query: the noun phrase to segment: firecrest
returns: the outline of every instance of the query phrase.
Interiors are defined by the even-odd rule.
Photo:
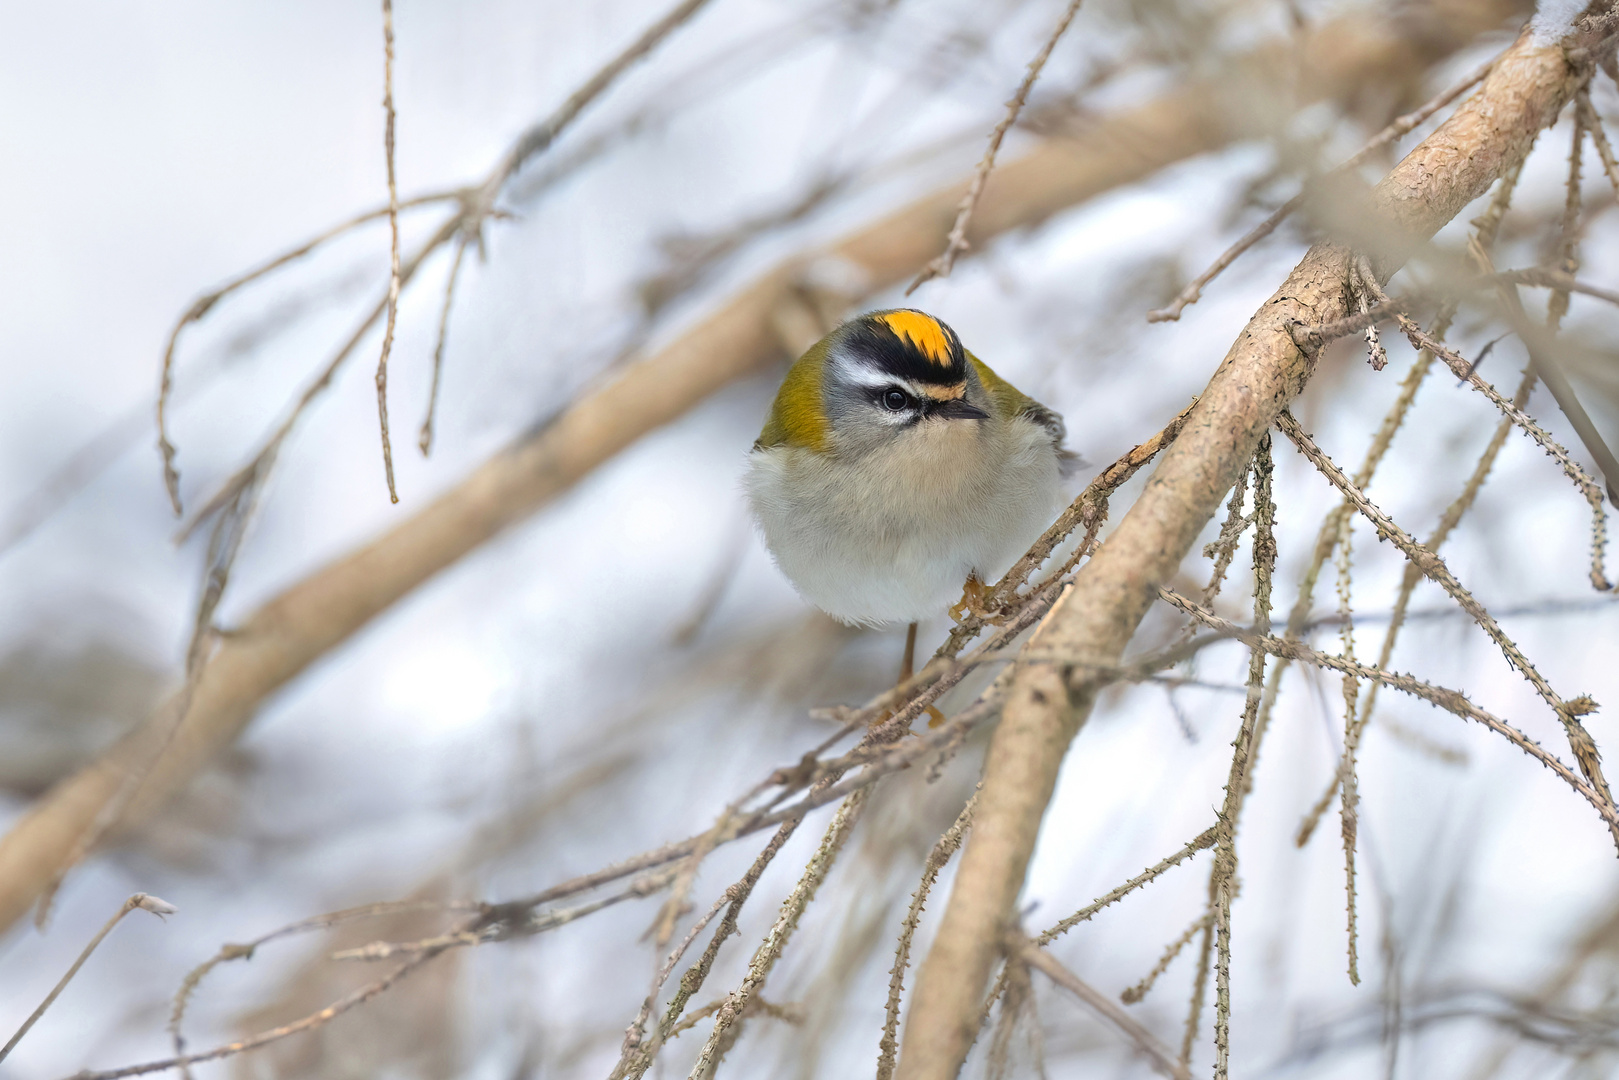
[[[913,622],[942,613],[962,593],[964,581],[994,581],[1031,545],[1056,514],[1060,479],[1078,460],[1062,447],[1066,431],[1061,416],[1017,390],[969,352],[949,325],[918,310],[874,311],[841,325],[806,352],[789,370],[749,459],[745,483],[754,516],[779,567],[805,598],[846,624]]]

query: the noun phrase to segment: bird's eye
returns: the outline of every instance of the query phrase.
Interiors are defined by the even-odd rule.
[[[889,411],[898,412],[904,410],[910,403],[910,397],[903,391],[896,389],[890,389],[882,397],[883,404]]]

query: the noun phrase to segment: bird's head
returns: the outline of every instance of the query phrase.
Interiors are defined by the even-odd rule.
[[[843,324],[811,349],[785,383],[772,422],[780,424],[783,442],[856,454],[912,440],[969,437],[979,422],[990,418],[993,402],[974,374],[957,334],[942,321],[913,309],[870,312]]]

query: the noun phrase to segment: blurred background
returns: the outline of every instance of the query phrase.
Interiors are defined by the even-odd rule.
[[[312,914],[388,898],[508,899],[705,828],[727,802],[831,732],[812,707],[859,703],[893,683],[904,632],[842,629],[798,600],[748,526],[738,477],[786,361],[727,386],[406,597],[264,704],[243,735],[154,818],[68,875],[43,930],[21,918],[0,937],[0,1031],[21,1022],[126,895],[145,890],[179,907],[167,921],[132,913],[3,1066],[0,1076],[51,1077],[167,1056],[169,1002],[185,973],[220,948]],[[0,818],[5,828],[181,685],[207,536],[177,544],[151,418],[163,348],[174,322],[200,293],[385,199],[381,15],[375,3],[0,5]],[[429,259],[402,299],[389,383],[400,505],[390,505],[379,462],[372,331],[278,456],[215,621],[228,630],[286,587],[397,523],[643,352],[668,342],[785,258],[824,247],[969,174],[1026,66],[1063,11],[1051,0],[716,0],[620,80],[510,183],[455,288],[432,457],[417,453],[451,249]],[[1619,862],[1592,808],[1498,736],[1386,691],[1362,743],[1360,833],[1361,985],[1346,978],[1344,872],[1335,811],[1304,849],[1292,837],[1334,770],[1343,736],[1338,681],[1295,666],[1286,676],[1243,825],[1233,967],[1233,1063],[1242,1076],[1596,1077],[1619,1062]],[[1308,221],[1291,222],[1220,277],[1178,323],[1144,318],[1301,184],[1510,43],[1529,11],[1483,0],[1086,0],[1002,151],[1006,163],[1197,86],[1218,87],[1227,125],[1170,164],[996,239],[912,296],[1020,388],[1064,413],[1085,481],[1185,406],[1312,238]],[[536,938],[459,951],[319,1032],[195,1070],[197,1076],[605,1077],[653,972],[649,900],[623,904]],[[1112,690],[1072,748],[1028,879],[1025,924],[1043,928],[1158,860],[1214,821],[1241,706],[1247,651],[1228,643],[1183,670],[1200,684]],[[402,198],[476,182],[515,139],[666,10],[663,1],[400,3],[396,11],[397,174]],[[847,1077],[873,1070],[895,937],[924,856],[973,788],[983,745],[977,740],[933,783],[907,772],[886,781],[766,990],[793,1019],[752,1018],[724,1067],[736,1076]],[[248,457],[387,286],[386,221],[360,228],[224,301],[180,339],[171,425],[186,504],[196,508]],[[1609,705],[1587,723],[1606,748],[1619,689],[1614,602],[1588,587],[1588,507],[1536,446],[1514,433],[1445,558],[1560,691]],[[284,941],[210,975],[190,1006],[188,1045],[206,1047],[307,1014],[374,973],[325,959],[334,949],[441,925],[402,919]],[[1497,420],[1487,401],[1435,373],[1370,492],[1419,537],[1461,489]],[[1560,725],[1441,590],[1423,583],[1391,666],[1455,688],[1568,757]],[[1205,904],[1206,854],[1061,939],[1052,954],[1110,995],[1136,983]],[[1374,373],[1354,339],[1330,348],[1295,412],[1340,464],[1357,464],[1413,356],[1389,333],[1390,368]],[[1151,1076],[1114,1030],[1037,976],[1037,1017],[1016,1034],[1013,1075]],[[1496,259],[1502,268],[1551,262],[1565,193],[1567,116],[1527,163]],[[1334,494],[1285,443],[1276,447],[1282,619]],[[1619,436],[1619,312],[1575,295],[1565,330],[1607,359],[1572,374],[1600,428]],[[762,881],[702,1000],[731,988],[826,824],[815,815]],[[1375,657],[1403,564],[1360,523],[1354,549],[1358,655]],[[1581,279],[1619,288],[1615,196],[1587,147]],[[1329,94],[1309,93],[1312,49],[1339,57],[1394,42],[1415,58]],[[1177,1049],[1196,958],[1188,951],[1133,1013]],[[706,861],[692,897],[700,912],[742,872],[758,845],[736,844]],[[1510,394],[1526,356],[1508,337],[1481,369]],[[1465,311],[1450,339],[1472,357],[1501,329]],[[1250,620],[1246,543],[1219,611]],[[684,1075],[707,1025],[668,1046],[654,1075]],[[1538,388],[1528,409],[1584,461],[1570,425]],[[401,219],[407,251],[431,234],[449,210],[426,206]],[[1445,113],[1366,164],[1373,181]],[[1142,628],[1142,647],[1170,641],[1179,624],[1160,611]],[[1619,119],[1619,91],[1602,75],[1591,90],[1599,114]],[[1440,236],[1459,252],[1481,200]],[[1192,1072],[1213,1060],[1206,1011]],[[1194,554],[1182,582],[1199,588],[1209,566]],[[901,304],[891,287],[858,306]],[[1119,518],[1145,473],[1113,500]],[[949,626],[921,628],[930,651]]]

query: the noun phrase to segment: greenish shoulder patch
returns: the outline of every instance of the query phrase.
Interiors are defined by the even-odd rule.
[[[1068,453],[1061,448],[1066,434],[1062,418],[1052,410],[1018,390],[971,353],[967,352],[967,358],[984,387],[994,401],[1002,415],[1010,417],[1026,417],[1047,430],[1060,454]]]
[[[826,451],[830,444],[830,426],[825,414],[822,391],[823,366],[828,347],[824,339],[812,347],[791,366],[779,390],[760,436],[755,445],[756,449],[784,446],[801,446],[820,452]]]

